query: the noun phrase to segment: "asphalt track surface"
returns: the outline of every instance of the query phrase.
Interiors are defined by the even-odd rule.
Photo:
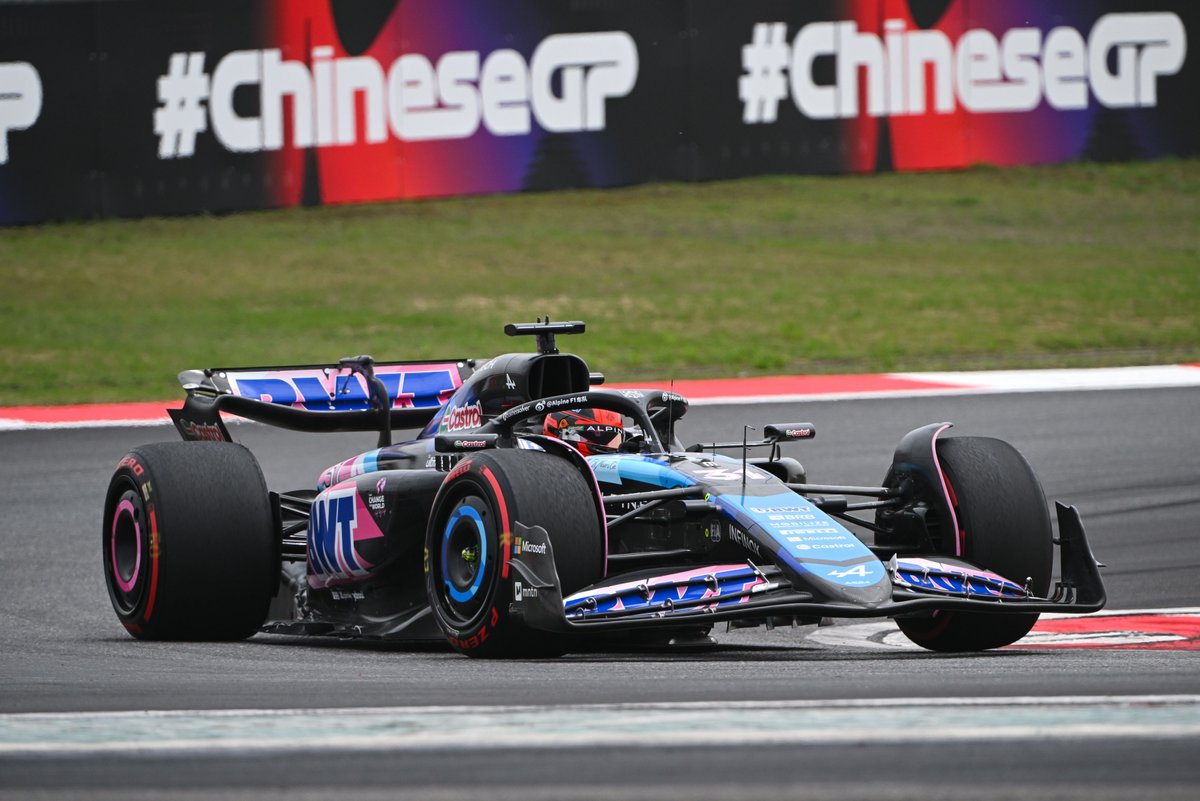
[[[717,647],[697,650],[643,649],[576,654],[557,660],[485,663],[442,650],[259,636],[237,645],[136,643],[116,622],[103,585],[99,557],[99,515],[108,474],[127,448],[172,436],[168,428],[0,431],[0,736],[35,712],[63,738],[101,732],[90,747],[22,753],[0,742],[0,798],[431,798],[797,798],[1196,798],[1200,793],[1200,665],[1188,651],[1012,649],[966,656],[839,647],[810,642],[811,628],[717,632]],[[1048,497],[1079,506],[1106,580],[1110,609],[1200,607],[1200,389],[1188,388],[695,407],[681,425],[684,440],[740,439],[743,424],[812,421],[819,436],[787,447],[817,482],[878,483],[901,434],[927,422],[955,421],[955,434],[999,436],[1020,448],[1041,477]],[[273,489],[310,486],[322,467],[373,445],[371,435],[300,435],[244,424],[233,431],[258,454]],[[322,710],[386,711],[353,727],[409,715],[414,727],[369,745],[321,738]],[[180,718],[229,726],[227,747],[196,747],[179,737]],[[281,718],[211,717],[204,710],[284,710]],[[173,715],[74,715],[186,709]]]

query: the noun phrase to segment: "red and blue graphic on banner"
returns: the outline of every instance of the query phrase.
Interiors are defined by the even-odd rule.
[[[125,3],[0,5],[0,223],[87,216],[131,216],[577,187],[605,187],[660,180],[706,180],[767,173],[826,173],[957,168],[981,162],[1002,165],[1194,155],[1200,144],[1197,66],[1187,56],[1187,33],[1200,27],[1200,5],[1182,0],[815,0],[811,2],[671,0],[568,4],[553,0],[183,0],[165,5],[135,0]]]

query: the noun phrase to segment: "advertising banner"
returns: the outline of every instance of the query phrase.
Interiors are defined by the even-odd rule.
[[[842,173],[1145,158],[1196,154],[1200,140],[1199,69],[1188,53],[1188,33],[1200,27],[1200,6],[1186,0],[811,0],[177,0],[170,3],[132,1],[0,4],[0,225],[74,218],[220,212],[270,207],[727,178],[766,173]]]

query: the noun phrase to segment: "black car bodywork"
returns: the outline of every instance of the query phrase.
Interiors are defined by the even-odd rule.
[[[509,353],[492,359],[381,363],[360,356],[329,366],[190,371],[179,374],[188,399],[171,415],[184,442],[145,446],[125,456],[111,482],[104,517],[104,566],[115,610],[133,635],[154,638],[229,638],[261,631],[420,640],[444,638],[462,652],[483,657],[561,654],[587,636],[650,630],[704,634],[716,620],[742,624],[811,623],[830,617],[892,617],[912,640],[934,650],[974,650],[1011,644],[1025,634],[1042,611],[1098,611],[1106,599],[1077,510],[1057,504],[1059,532],[1055,540],[1040,486],[1021,454],[997,439],[942,437],[951,424],[935,423],[904,435],[880,487],[810,483],[799,461],[781,456],[780,444],[814,437],[812,423],[765,425],[761,440],[682,446],[675,425],[689,410],[686,398],[664,390],[609,389],[579,356],[559,352],[554,336],[583,332],[582,322],[507,325],[507,334],[536,336],[536,353]],[[231,414],[299,431],[379,431],[378,447],[327,468],[313,488],[268,492],[252,455],[233,442],[220,415]],[[541,429],[547,413],[593,407],[621,413],[627,436],[618,452],[586,456]],[[194,611],[176,597],[221,572],[221,610]],[[870,546],[850,532],[845,522],[874,531]],[[417,437],[393,444],[393,429],[417,429]],[[1060,555],[1060,577],[1051,590],[1054,543]]]

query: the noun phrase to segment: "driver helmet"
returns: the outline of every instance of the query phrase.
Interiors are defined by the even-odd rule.
[[[616,452],[626,437],[621,415],[615,411],[599,409],[581,409],[576,411],[555,412],[547,415],[543,426],[545,434],[557,437],[570,444],[586,456]]]

